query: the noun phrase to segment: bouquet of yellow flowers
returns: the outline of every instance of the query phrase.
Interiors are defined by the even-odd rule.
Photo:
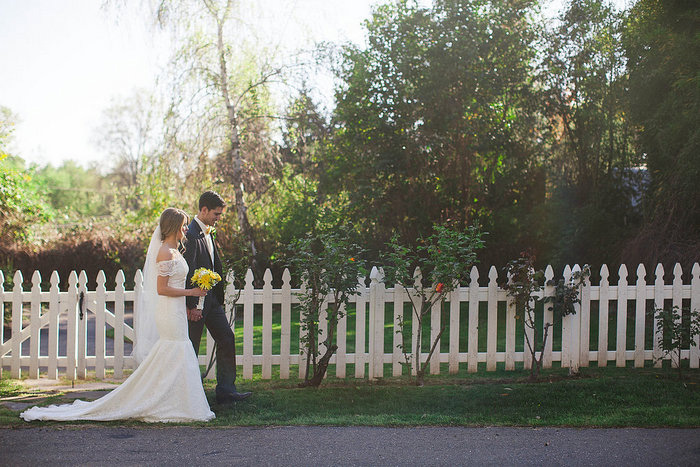
[[[191,279],[192,284],[204,290],[211,290],[217,283],[221,281],[221,276],[214,271],[204,268],[197,268],[195,271]],[[205,297],[199,297],[198,309],[203,309],[204,301]]]

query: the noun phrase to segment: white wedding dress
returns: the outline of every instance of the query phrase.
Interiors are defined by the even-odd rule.
[[[188,336],[185,297],[168,297],[158,295],[156,300],[155,321],[159,337],[137,369],[118,387],[106,395],[92,402],[77,400],[72,404],[44,407],[32,407],[20,415],[25,421],[44,420],[70,421],[77,420],[93,420],[97,421],[135,419],[150,422],[171,422],[208,421],[215,417],[208,404],[203,388],[197,359]],[[185,288],[188,264],[178,251],[173,249],[173,260],[154,263],[158,275],[169,276],[168,285],[178,288]]]

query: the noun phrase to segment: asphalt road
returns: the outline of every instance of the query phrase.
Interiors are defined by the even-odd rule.
[[[435,427],[400,428],[366,427],[282,427],[192,428],[188,427],[118,428],[82,425],[57,427],[0,429],[0,465],[220,465],[539,465],[696,466],[700,463],[700,429],[655,429],[487,428]]]

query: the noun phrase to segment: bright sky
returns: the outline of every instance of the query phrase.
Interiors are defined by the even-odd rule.
[[[0,0],[0,106],[9,107],[20,119],[10,151],[30,162],[42,165],[72,159],[83,164],[104,160],[105,156],[94,142],[94,133],[103,111],[114,97],[130,95],[135,88],[151,88],[167,57],[163,47],[164,40],[149,30],[143,17],[128,11],[117,21],[113,15],[101,9],[103,0]],[[314,41],[351,41],[362,44],[364,36],[362,22],[370,16],[371,8],[378,0],[254,0],[259,8],[271,13],[269,18],[274,36],[271,40],[290,48],[310,47]],[[419,4],[429,4],[430,0],[420,0]]]
[[[136,88],[151,88],[167,56],[162,51],[163,40],[149,30],[143,18],[130,13],[124,14],[119,21],[100,8],[103,2],[98,0],[0,0],[0,105],[9,107],[19,118],[11,151],[31,163],[43,164],[72,159],[84,164],[105,159],[103,153],[94,143],[94,131],[104,110],[115,96],[127,96]],[[371,14],[370,0],[265,0],[278,18],[270,18],[278,24],[274,40],[283,41],[286,46],[310,47],[314,40],[353,41],[359,43],[363,40],[362,21]]]

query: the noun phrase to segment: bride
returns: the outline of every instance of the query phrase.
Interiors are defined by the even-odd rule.
[[[133,355],[139,365],[132,375],[118,387],[106,395],[92,402],[77,400],[72,404],[44,407],[32,407],[20,415],[25,421],[40,420],[56,420],[60,421],[136,419],[148,422],[167,422],[208,421],[215,417],[208,404],[201,382],[198,362],[188,335],[185,296],[204,296],[207,292],[199,288],[185,289],[185,282],[189,267],[177,248],[187,231],[188,217],[184,211],[168,207],[161,215],[159,224],[154,233],[149,246],[144,267],[144,287],[139,312],[135,318],[136,344]]]

